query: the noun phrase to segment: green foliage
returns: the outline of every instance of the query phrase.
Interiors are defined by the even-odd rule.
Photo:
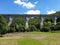
[[[19,32],[25,32],[25,26],[21,24],[20,24],[16,27],[16,31]]]
[[[11,24],[10,26],[10,30],[7,32],[15,32],[16,31],[15,26],[15,24]]]
[[[12,25],[11,23],[10,27],[8,27],[7,20],[2,16],[0,16],[0,34],[3,34],[7,32],[19,32],[32,31],[40,31],[40,19],[39,21],[38,17],[36,17],[30,18],[29,23],[29,28],[27,29],[25,29],[25,20],[21,17],[15,17],[13,20]],[[48,32],[49,31],[53,31],[60,30],[60,17],[58,17],[57,21],[57,25],[54,25],[51,17],[45,17],[44,19],[44,23],[41,29],[41,31]],[[54,13],[60,15],[60,12],[59,12]],[[52,14],[51,13],[51,15],[52,15]]]
[[[57,22],[60,22],[60,17],[58,17],[57,20]]]
[[[34,25],[30,25],[29,28],[30,31],[37,31],[37,29]]]
[[[60,11],[58,11],[54,14],[56,15],[60,15]]]
[[[53,22],[51,17],[45,17],[44,20],[44,22]]]
[[[0,44],[2,45],[6,44],[4,45],[43,45],[39,40],[30,38],[20,38],[14,39],[16,38],[7,39],[3,38],[5,39],[0,39]],[[6,43],[5,44],[5,42],[6,42]]]
[[[25,23],[24,19],[21,17],[18,17],[14,18],[12,23],[19,24],[17,25],[21,24],[24,25]]]
[[[51,31],[51,28],[50,28],[52,25],[53,24],[49,21],[45,22],[44,23],[44,24],[41,30],[42,31],[46,32]]]
[[[56,22],[58,23],[55,25],[53,25],[49,28],[53,31],[57,31],[60,30],[60,22]]]
[[[48,27],[41,27],[43,28],[39,31],[45,32],[49,32],[50,28]]]
[[[35,31],[39,29],[40,27],[40,20],[36,17],[34,17],[30,19],[29,22],[30,27],[29,27],[31,30],[32,32],[34,30]]]
[[[5,34],[7,32],[8,28],[7,20],[2,16],[0,14],[0,35]]]
[[[14,18],[12,23],[10,27],[10,31],[17,32],[24,31],[25,29],[25,22],[23,18],[21,17],[17,17],[15,18]]]
[[[49,31],[53,31],[60,30],[60,23],[58,22],[57,21],[57,25],[54,25],[53,21],[52,21],[51,17],[49,18],[50,17],[45,17],[43,26],[41,30],[41,31],[45,31],[45,32]],[[59,21],[59,20],[58,19],[58,21]]]
[[[56,30],[60,30],[60,22],[57,22],[56,26],[55,27]]]

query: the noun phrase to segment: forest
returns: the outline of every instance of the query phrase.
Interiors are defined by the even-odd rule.
[[[56,31],[60,31],[60,17],[58,17],[56,22],[58,23],[55,25],[54,24],[51,17],[46,17],[44,18],[44,22],[41,29],[40,28],[40,19],[39,21],[38,17],[36,17],[30,18],[29,23],[29,28],[27,29],[25,29],[25,21],[22,17],[18,17],[14,18],[11,25],[9,27],[8,25],[6,17],[5,19],[1,14],[0,17],[0,35],[2,35],[6,33],[21,32],[31,32],[35,31],[39,32],[37,31],[42,32],[49,32]],[[52,15],[60,15],[60,11],[59,11],[54,14],[49,14]]]

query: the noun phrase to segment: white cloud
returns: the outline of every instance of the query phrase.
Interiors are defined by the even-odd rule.
[[[37,1],[35,2],[33,3],[36,4],[39,2]]]
[[[57,12],[53,10],[52,10],[51,11],[47,11],[47,14],[52,14]]]
[[[23,0],[21,1],[27,2],[30,0]]]
[[[21,0],[15,0],[14,3],[20,5],[22,5],[24,7],[29,8],[27,9],[34,8],[38,2],[36,0],[35,4],[33,4],[30,2],[25,2]],[[27,1],[28,1],[29,0],[27,0]]]
[[[40,11],[38,10],[30,10],[25,13],[27,14],[40,14]]]
[[[29,8],[27,9],[33,8],[36,6],[30,2],[29,2],[22,5],[27,8]]]

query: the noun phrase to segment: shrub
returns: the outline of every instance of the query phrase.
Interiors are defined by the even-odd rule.
[[[54,24],[54,29],[55,31],[60,30],[60,22],[56,22],[58,23],[55,25]]]
[[[48,27],[42,27],[40,31],[45,32],[49,32],[50,30],[50,28]]]
[[[30,25],[29,27],[29,31],[37,31],[37,29],[34,25]]]
[[[16,32],[25,32],[25,26],[21,24],[19,24],[17,28],[16,26]]]
[[[29,24],[31,29],[33,28],[36,29],[34,28],[39,29],[40,27],[40,19],[39,21],[38,17],[34,17],[29,20]],[[31,26],[32,26],[32,27],[31,28]]]
[[[15,26],[13,25],[11,25],[9,30],[8,33],[11,32],[16,32]]]
[[[24,25],[25,22],[23,18],[21,17],[17,17],[15,18],[14,18],[12,23],[10,27],[10,31],[15,32],[24,32],[25,28],[25,23]]]
[[[52,24],[49,20],[48,22],[44,22],[43,27],[42,26],[41,31],[46,32],[51,31],[50,26],[51,28]]]
[[[7,21],[4,17],[0,15],[0,36],[1,36],[6,33],[8,29],[8,25]]]

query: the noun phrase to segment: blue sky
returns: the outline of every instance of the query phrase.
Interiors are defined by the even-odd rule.
[[[0,14],[36,14],[34,13],[39,14],[46,14],[55,13],[55,12],[60,10],[60,0],[0,0]]]

